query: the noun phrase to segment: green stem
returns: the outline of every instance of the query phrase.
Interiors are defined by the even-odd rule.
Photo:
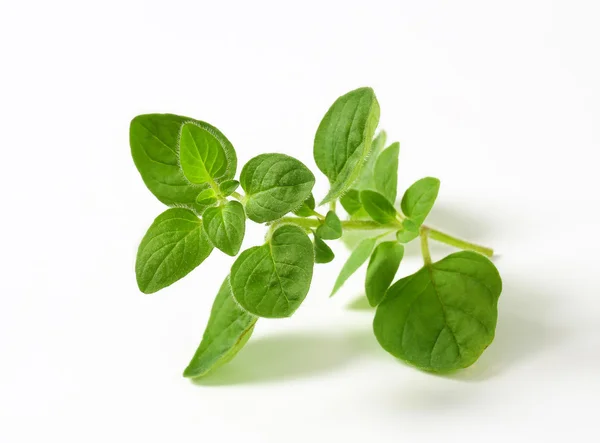
[[[478,252],[488,257],[492,257],[494,252],[493,249],[472,243],[449,235],[440,231],[431,228],[427,228],[430,238],[437,241],[453,246],[460,249],[472,250],[473,251]]]
[[[231,198],[232,197],[243,203],[245,202],[245,196],[242,195],[235,191],[231,194]]]
[[[429,260],[431,260],[427,240],[424,236],[460,249],[471,250],[482,254],[489,257],[493,256],[493,249],[479,245],[457,238],[433,228],[423,225],[421,228],[421,244],[426,243]],[[398,222],[383,224],[368,220],[347,220],[341,222],[343,230],[397,230],[402,228],[402,224]],[[277,227],[283,224],[294,224],[308,230],[316,228],[321,224],[321,220],[314,218],[290,217],[284,217],[271,224],[270,228],[271,232]]]
[[[424,227],[421,227],[420,232],[420,237],[421,249],[424,262],[426,266],[431,264],[432,262],[428,241],[428,228]]]
[[[312,214],[318,218],[320,220],[324,220],[325,218],[325,216],[314,210],[312,210]]]

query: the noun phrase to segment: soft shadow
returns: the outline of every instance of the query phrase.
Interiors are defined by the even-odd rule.
[[[473,240],[488,234],[485,221],[480,214],[468,212],[468,209],[460,206],[446,204],[440,201],[435,204],[427,218],[425,223],[432,226],[462,238]]]
[[[306,378],[330,372],[345,366],[354,360],[377,349],[377,344],[369,328],[332,335],[329,331],[325,332],[291,333],[261,337],[250,341],[231,362],[203,378],[192,380],[196,385],[210,386],[265,383],[283,381],[290,379]]]
[[[363,293],[356,297],[349,303],[346,305],[346,309],[353,311],[361,311],[374,312],[375,308],[370,305],[366,295]]]

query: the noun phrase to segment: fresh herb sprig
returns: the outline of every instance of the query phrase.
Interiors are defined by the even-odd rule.
[[[147,187],[162,202],[171,207],[157,217],[140,243],[136,263],[137,284],[143,293],[153,293],[181,279],[203,262],[216,249],[236,258],[217,295],[199,348],[184,372],[185,377],[200,377],[232,359],[249,339],[258,319],[290,317],[299,307],[309,292],[315,263],[328,263],[335,257],[327,242],[341,238],[344,232],[358,230],[371,233],[355,247],[344,264],[330,294],[335,294],[349,277],[368,261],[365,285],[366,298],[375,311],[374,333],[381,346],[393,355],[426,371],[445,372],[467,367],[476,361],[493,339],[497,320],[497,304],[502,285],[499,273],[489,259],[494,251],[452,236],[424,224],[438,196],[440,180],[428,176],[410,186],[396,205],[399,143],[386,144],[386,132],[375,134],[381,110],[372,88],[359,88],[338,98],[324,116],[316,132],[313,154],[317,166],[330,182],[329,191],[319,204],[329,209],[318,213],[312,191],[316,179],[313,174],[301,161],[281,153],[261,154],[246,163],[236,181],[237,157],[231,142],[216,128],[205,122],[170,114],[148,114],[135,117],[130,126],[130,142],[133,159]],[[403,257],[405,243],[419,239],[425,265],[418,271],[393,283]],[[268,225],[265,243],[240,252],[247,220]],[[428,245],[430,238],[464,250],[433,262]],[[336,211],[338,200],[348,215],[342,221]],[[395,240],[385,240],[394,232]]]

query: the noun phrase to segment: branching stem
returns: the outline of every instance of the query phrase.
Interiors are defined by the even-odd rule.
[[[460,249],[471,250],[482,254],[489,257],[493,256],[493,249],[470,242],[453,236],[433,228],[423,225],[421,228],[421,243],[423,246],[423,235],[431,239]],[[346,220],[341,222],[343,230],[398,230],[402,228],[402,224],[398,221],[393,223],[383,224],[368,220]],[[271,231],[283,224],[294,224],[305,229],[312,229],[316,228],[320,225],[321,220],[314,218],[290,217],[284,217],[271,224]]]

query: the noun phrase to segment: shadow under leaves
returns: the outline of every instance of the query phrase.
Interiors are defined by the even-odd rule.
[[[351,361],[377,349],[378,345],[370,329],[366,329],[337,334],[311,332],[303,333],[290,333],[260,337],[250,341],[230,363],[219,368],[213,373],[209,373],[205,377],[193,380],[196,385],[211,386],[267,383],[309,377],[330,372],[348,365]]]

